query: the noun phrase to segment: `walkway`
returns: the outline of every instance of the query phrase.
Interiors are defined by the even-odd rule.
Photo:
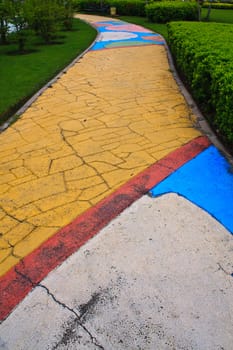
[[[1,135],[0,169],[1,173],[1,219],[0,223],[1,241],[1,257],[0,270],[2,275],[56,232],[86,210],[97,203],[131,178],[168,154],[196,137],[200,136],[200,132],[193,128],[193,116],[180,93],[169,69],[165,50],[160,36],[152,34],[142,28],[128,25],[119,29],[119,23],[111,20],[102,26],[111,28],[101,37],[105,45],[112,47],[112,41],[118,43],[119,37],[124,48],[100,50],[97,44],[50,88],[45,91],[25,112],[21,118]],[[140,41],[143,47],[129,47],[135,43],[130,40],[127,46],[128,38],[135,38],[138,32],[143,38],[149,37],[152,42]],[[97,21],[96,26],[101,29],[101,24]]]
[[[208,349],[230,349],[233,340],[230,331],[233,325],[230,313],[225,311],[232,307],[231,299],[233,262],[231,253],[233,225],[231,206],[233,198],[233,179],[231,166],[205,136],[195,128],[196,120],[180,92],[170,71],[162,37],[141,27],[108,18],[79,15],[97,27],[100,35],[90,50],[35,101],[17,122],[0,135],[2,146],[0,156],[1,185],[0,252],[1,259],[0,270],[0,312],[2,320],[7,318],[0,327],[0,345],[4,349],[73,349],[137,349]],[[151,319],[151,310],[156,310],[163,316],[156,318]],[[44,277],[64,261],[65,262],[44,281]],[[78,249],[99,231],[96,237],[79,250]],[[13,310],[33,288],[32,292],[13,312]],[[194,330],[187,333],[183,323]],[[192,293],[198,284],[200,294]],[[227,323],[225,330],[213,333]],[[149,191],[154,199],[143,196]],[[163,309],[168,300],[170,304],[164,312]],[[28,311],[36,310],[29,318]],[[217,320],[215,312],[222,316]],[[12,329],[17,330],[12,338]],[[173,192],[160,198],[156,197]],[[205,292],[208,296],[204,302]],[[111,224],[104,228],[114,218]]]

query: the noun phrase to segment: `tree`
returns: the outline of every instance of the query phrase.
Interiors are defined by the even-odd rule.
[[[32,15],[28,16],[28,22],[30,27],[39,35],[40,35],[47,44],[51,43],[51,42],[59,27],[62,16],[62,8],[57,0],[25,0],[28,10]]]
[[[198,20],[201,21],[201,13],[202,7],[204,0],[195,0],[197,1],[198,9]]]
[[[18,43],[18,49],[20,53],[24,53],[27,40],[30,33],[28,30],[28,24],[26,12],[26,4],[24,0],[9,0],[9,8],[10,22],[12,23],[14,27],[14,31],[12,35],[16,40]]]
[[[9,28],[8,24],[10,17],[10,1],[6,0],[0,0],[0,44],[6,44],[7,42],[7,36]]]
[[[211,4],[212,0],[210,0],[208,7],[207,16],[206,14],[205,20],[208,21],[209,21],[211,10],[212,6],[211,8]]]
[[[72,30],[73,26],[73,21],[74,9],[74,5],[73,0],[63,0],[61,1],[61,5],[63,8],[63,23],[66,30]]]

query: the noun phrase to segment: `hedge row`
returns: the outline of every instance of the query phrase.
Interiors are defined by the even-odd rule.
[[[211,6],[211,8],[216,9],[233,9],[233,2],[232,4],[230,3],[210,3],[206,2],[204,3],[203,3],[202,7],[204,8],[208,8],[209,6],[210,4]]]
[[[128,15],[145,16],[145,1],[139,0],[109,0],[109,5],[117,8],[117,14],[122,15]]]
[[[172,0],[167,1],[161,0],[91,0],[73,0],[74,6],[76,11],[80,11],[97,12],[109,14],[110,12],[110,7],[116,7],[117,11],[117,14],[122,15],[145,16],[146,14],[150,21],[160,23],[165,23],[174,20],[197,20],[197,6],[194,1],[192,2]],[[233,9],[233,3],[221,3],[216,1],[211,2],[211,7],[218,9]],[[204,2],[202,7],[209,8],[209,2]],[[232,0],[226,0],[230,2]]]
[[[224,3],[233,4],[233,0],[212,0],[211,3],[211,4],[216,3]],[[204,0],[204,3],[208,3],[211,1],[207,0]]]
[[[118,16],[119,15],[126,15],[145,16],[145,1],[143,0],[102,0],[104,1],[98,0],[75,0],[75,7],[77,11],[83,11],[98,12],[109,13],[110,6],[111,7],[116,7]]]
[[[110,7],[116,7],[118,15],[122,15],[145,16],[147,13],[147,17],[153,22],[161,23],[165,23],[172,20],[196,20],[198,11],[195,1],[191,2],[186,2],[174,0],[173,1],[149,0],[83,0],[74,0],[75,8],[78,11],[100,12],[105,13],[110,13]]]
[[[197,4],[194,2],[172,1],[162,1],[160,2],[156,2],[149,4],[145,6],[147,16],[150,21],[158,23],[166,23],[173,20],[198,20],[198,13]]]
[[[208,115],[212,124],[224,137],[226,141],[232,144],[233,140],[233,44],[232,40],[233,34],[233,25],[229,24],[178,22],[173,22],[168,25],[168,41],[177,66],[179,70],[185,77],[191,89],[192,94],[201,107]]]

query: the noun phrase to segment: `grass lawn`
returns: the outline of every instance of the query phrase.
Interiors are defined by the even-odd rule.
[[[233,25],[233,10],[217,9],[211,9],[210,20],[211,22],[226,23],[232,23]],[[206,16],[208,10],[205,8],[203,8],[202,11],[202,18],[204,19]]]
[[[145,27],[149,29],[162,35],[166,40],[167,38],[167,28],[166,24],[161,24],[153,23],[149,22],[147,18],[146,17],[128,16],[121,16],[120,18],[125,21],[144,26]],[[210,17],[210,21],[214,22],[223,23],[232,23],[233,25],[233,10],[213,9],[211,11]],[[202,11],[202,17],[203,21],[205,17],[207,13],[207,9],[203,8]]]
[[[124,21],[132,23],[143,26],[153,31],[162,35],[166,40],[167,36],[167,28],[166,24],[160,24],[149,22],[147,18],[146,17],[130,16],[120,16],[120,19]]]
[[[70,32],[65,32],[59,33],[60,37],[57,39],[60,43],[48,45],[43,45],[40,39],[33,39],[37,41],[31,42],[31,47],[37,51],[28,54],[20,55],[16,55],[8,54],[9,52],[18,49],[15,44],[0,46],[0,123],[2,123],[10,116],[14,114],[19,107],[46,83],[89,46],[95,38],[96,32],[93,28],[77,19],[74,19],[74,30]]]

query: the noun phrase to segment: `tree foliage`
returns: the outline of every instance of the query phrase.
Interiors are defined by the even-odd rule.
[[[23,51],[28,37],[32,31],[41,37],[47,44],[51,43],[58,30],[65,27],[66,30],[72,30],[73,14],[73,0],[0,0],[0,44],[6,44],[10,33],[10,25],[13,26],[14,34],[12,36],[18,43],[19,47],[19,51]]]
[[[7,42],[7,35],[9,28],[8,24],[11,17],[10,12],[11,14],[11,4],[9,0],[0,0],[0,44],[6,44]]]

